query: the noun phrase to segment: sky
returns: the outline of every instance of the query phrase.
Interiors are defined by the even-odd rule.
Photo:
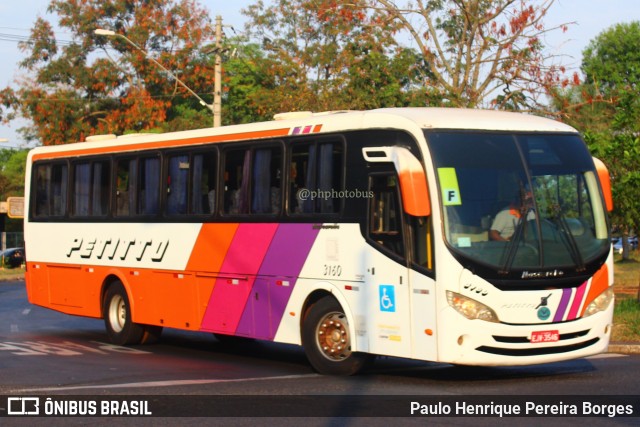
[[[547,29],[565,23],[573,23],[566,32],[556,31],[547,36],[545,41],[551,54],[562,55],[562,63],[570,69],[577,69],[580,64],[583,50],[599,33],[615,24],[640,20],[640,1],[635,0],[556,0],[544,21]],[[19,51],[17,40],[21,37],[26,38],[37,17],[42,17],[55,24],[55,18],[48,14],[46,10],[50,0],[22,0],[18,1],[3,1],[0,5],[0,53],[2,60],[0,71],[0,89],[11,85],[15,87],[15,82],[23,72],[18,65],[25,55]],[[238,33],[243,31],[246,18],[240,11],[257,0],[199,0],[200,4],[208,10],[213,21],[218,14],[222,17],[224,25],[231,25]],[[9,142],[0,142],[2,147],[21,147],[26,145],[16,130],[28,124],[23,120],[8,125],[0,125],[0,141],[6,138]],[[56,38],[70,40],[70,35],[56,32]]]

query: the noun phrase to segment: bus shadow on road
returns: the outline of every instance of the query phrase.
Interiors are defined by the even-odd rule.
[[[550,377],[563,376],[573,374],[581,374],[596,371],[596,367],[587,359],[577,359],[566,361],[532,365],[497,367],[471,366],[415,361],[408,361],[401,359],[379,357],[374,365],[366,372],[371,375],[385,375],[437,381],[455,382],[479,381],[504,379],[521,380],[525,378]]]

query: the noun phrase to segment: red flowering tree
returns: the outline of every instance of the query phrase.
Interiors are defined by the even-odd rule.
[[[121,133],[171,127],[170,123],[186,109],[196,110],[188,124],[192,128],[211,126],[211,112],[203,107],[168,75],[141,52],[122,38],[99,36],[93,32],[99,28],[111,30],[127,37],[182,80],[204,98],[210,101],[214,75],[210,59],[201,54],[203,46],[212,42],[213,34],[208,14],[192,0],[50,0],[49,11],[59,18],[60,35],[56,35],[50,22],[40,18],[36,22],[29,39],[19,45],[27,56],[20,65],[27,72],[17,88],[6,88],[0,92],[0,102],[5,111],[1,119],[7,120],[19,115],[30,120],[33,126],[23,130],[27,139],[37,140],[46,145],[83,141],[87,136],[98,133]]]
[[[543,39],[546,32],[554,30],[567,30],[566,24],[556,28],[545,28],[544,17],[555,0],[534,1],[530,0],[417,0],[401,5],[391,0],[372,0],[375,6],[385,11],[392,20],[406,31],[424,57],[425,76],[424,83],[426,87],[442,96],[446,105],[461,107],[490,107],[514,110],[531,110],[546,108],[547,101],[546,96],[554,87],[571,84],[558,60],[544,50]]]
[[[542,42],[546,32],[554,30],[566,30],[566,24],[552,29],[544,26],[544,17],[555,0],[355,0],[347,2],[332,0],[275,0],[268,2],[258,1],[245,12],[253,20],[247,27],[268,54],[266,59],[271,65],[263,69],[272,76],[273,86],[263,91],[263,105],[274,99],[285,109],[328,109],[421,104],[522,110],[547,109],[547,95],[552,88],[571,84],[557,58],[547,55]]]

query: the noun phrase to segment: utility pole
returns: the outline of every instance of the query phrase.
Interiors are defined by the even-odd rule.
[[[216,51],[214,74],[215,81],[214,85],[213,122],[214,127],[221,127],[221,105],[222,103],[221,96],[222,63],[222,18],[219,14],[216,18],[216,25],[215,29],[216,39],[216,46],[215,53]]]

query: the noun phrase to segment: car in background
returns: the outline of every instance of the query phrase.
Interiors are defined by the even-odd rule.
[[[15,268],[20,267],[25,261],[25,252],[24,248],[10,248],[0,252],[0,262],[2,267]]]
[[[623,252],[623,243],[622,238],[618,237],[612,239],[613,249],[615,253],[622,254]],[[638,237],[636,236],[629,236],[628,238],[629,246],[630,250],[634,250],[638,249]]]
[[[614,253],[622,254],[623,252],[623,248],[622,239],[618,238],[616,238],[612,240],[612,241]]]

